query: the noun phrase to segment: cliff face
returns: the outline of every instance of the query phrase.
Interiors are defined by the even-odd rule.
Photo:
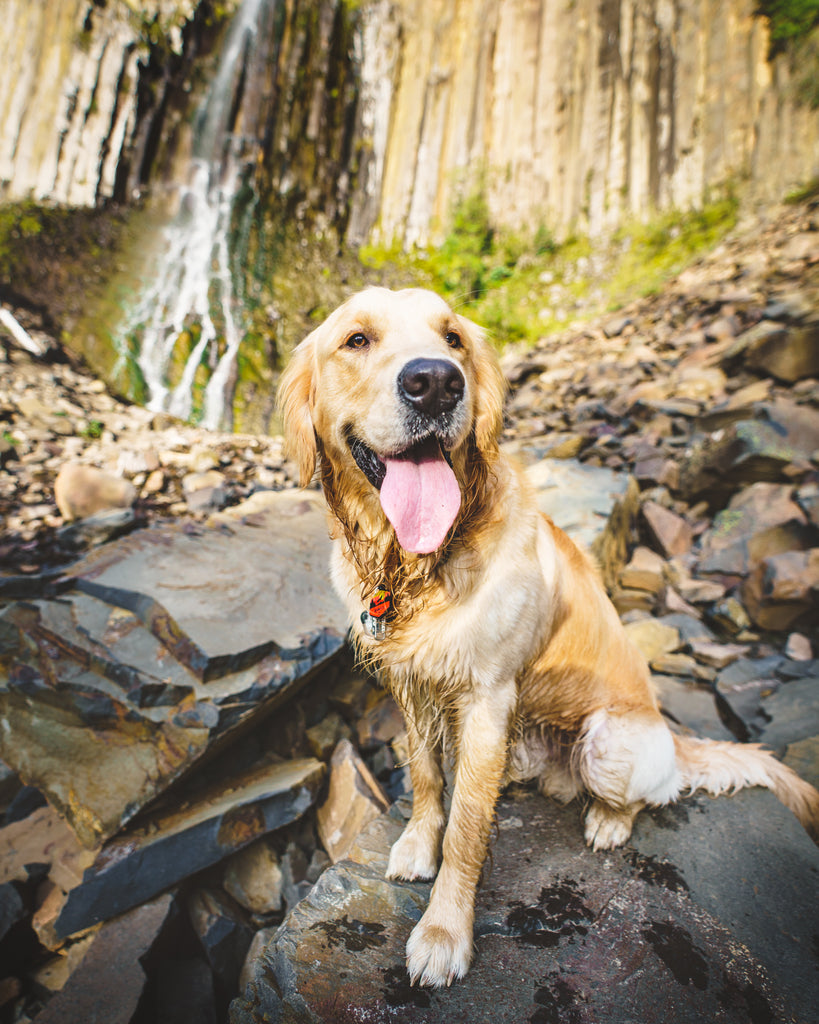
[[[819,165],[819,117],[791,101],[786,58],[768,62],[766,22],[753,16],[754,0],[378,0],[346,4],[337,0],[280,0],[263,27],[272,34],[249,88],[257,90],[265,108],[259,115],[260,183],[269,196],[296,196],[343,229],[350,240],[425,242],[440,232],[460,191],[481,186],[497,223],[514,227],[543,224],[559,232],[574,226],[596,233],[648,208],[697,205],[707,190],[742,180],[761,197],[780,197],[787,188],[814,175]],[[190,97],[207,78],[216,4],[159,0],[139,5],[122,0],[0,0],[0,198],[32,197],[88,206],[110,197],[125,199],[145,183],[174,179],[189,144]],[[227,13],[240,2],[217,5]]]
[[[208,53],[215,20],[210,5],[190,0],[151,0],[138,4],[125,0],[0,0],[0,198],[12,200],[30,198],[87,207],[109,198],[126,199],[140,186],[168,168],[157,158],[171,159],[194,64]],[[234,0],[220,5],[227,14],[236,6]]]
[[[696,206],[709,189],[743,181],[761,198],[780,198],[787,188],[814,175],[819,165],[819,120],[816,114],[797,107],[789,96],[787,59],[769,62],[766,22],[753,16],[754,0],[398,0],[392,5],[381,0],[365,12],[363,81],[372,83],[370,101],[382,130],[371,137],[380,182],[367,185],[380,202],[372,204],[372,224],[381,240],[425,241],[443,223],[459,190],[483,181],[495,221],[515,227],[542,224],[561,231],[576,225],[596,233],[646,209]]]

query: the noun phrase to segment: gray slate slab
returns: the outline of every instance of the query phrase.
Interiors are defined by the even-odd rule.
[[[531,792],[503,797],[487,880],[477,899],[475,961],[467,978],[442,992],[410,987],[404,966],[404,943],[426,904],[429,885],[386,882],[386,853],[402,827],[396,810],[376,821],[360,842],[354,858],[330,868],[255,959],[245,993],[232,1005],[231,1024],[370,1021],[488,1024],[605,1024],[793,1021],[802,1024],[815,1020],[819,991],[816,948],[816,910],[819,893],[819,852],[793,817],[767,792],[752,790],[730,798],[697,797],[673,808],[640,816],[632,842],[623,850],[595,854],[583,845],[578,805],[561,808]]]
[[[58,595],[15,601],[0,611],[0,757],[30,784],[39,787],[90,849],[99,845],[197,761],[220,738],[261,711],[280,704],[341,650],[347,630],[346,613],[328,583],[329,536],[323,499],[315,493],[268,492],[200,527],[180,522],[149,528],[102,547],[73,566]]]

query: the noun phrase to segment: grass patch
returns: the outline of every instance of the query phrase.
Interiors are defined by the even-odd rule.
[[[439,292],[459,311],[487,328],[499,348],[511,342],[531,343],[577,319],[593,316],[660,289],[666,281],[714,245],[736,224],[738,203],[733,196],[706,204],[701,210],[665,212],[646,223],[630,222],[605,241],[575,235],[558,244],[544,225],[528,234],[493,230],[486,202],[479,192],[466,198],[454,211],[451,231],[439,247],[402,252],[399,246],[363,247],[358,255],[365,267],[377,274],[397,267],[418,284]]]

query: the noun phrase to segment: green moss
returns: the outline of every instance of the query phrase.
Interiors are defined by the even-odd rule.
[[[453,211],[451,232],[435,250],[416,249],[404,254],[396,244],[382,248],[368,246],[359,251],[363,266],[377,275],[400,267],[413,283],[435,289],[462,312],[486,328],[499,347],[515,341],[532,342],[580,317],[587,317],[659,289],[668,278],[685,267],[695,256],[713,246],[736,222],[737,201],[731,196],[706,204],[701,210],[688,212],[673,211],[656,216],[647,223],[630,223],[606,241],[575,235],[559,243],[547,225],[539,225],[530,234],[493,230],[489,221],[487,205],[480,195],[470,194]]]
[[[790,42],[805,38],[819,22],[819,0],[758,0],[757,13],[767,18],[770,31],[771,47],[774,52],[779,51]]]

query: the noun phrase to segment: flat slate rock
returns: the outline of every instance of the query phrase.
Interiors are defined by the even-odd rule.
[[[503,796],[486,882],[477,900],[475,959],[467,978],[440,992],[410,986],[404,965],[404,945],[428,900],[429,884],[386,882],[384,875],[388,850],[404,823],[396,809],[376,820],[362,836],[352,858],[329,869],[251,963],[246,991],[231,1005],[231,1024],[370,1021],[490,1024],[633,1024],[636,1020],[699,1024],[705,1020],[746,1024],[814,1021],[819,998],[816,943],[816,898],[819,893],[819,852],[793,816],[764,790],[745,791],[732,798],[695,797],[671,808],[640,815],[632,841],[622,850],[595,854],[583,844],[579,805],[560,807],[532,792],[517,790]]]
[[[83,844],[95,849],[177,778],[184,774],[216,740],[260,711],[282,702],[342,649],[347,627],[346,613],[327,582],[330,545],[323,501],[318,494],[267,492],[199,527],[179,522],[147,529],[102,547],[71,567],[56,596],[41,596],[8,604],[0,613],[0,757],[29,784],[37,786],[74,829]]]
[[[624,473],[617,473],[607,468],[585,465],[574,460],[558,460],[545,458],[528,467],[526,472],[528,480],[535,490],[540,509],[574,540],[585,548],[591,550],[599,543],[598,538],[605,530],[616,501],[624,500],[628,489],[628,476]]]

